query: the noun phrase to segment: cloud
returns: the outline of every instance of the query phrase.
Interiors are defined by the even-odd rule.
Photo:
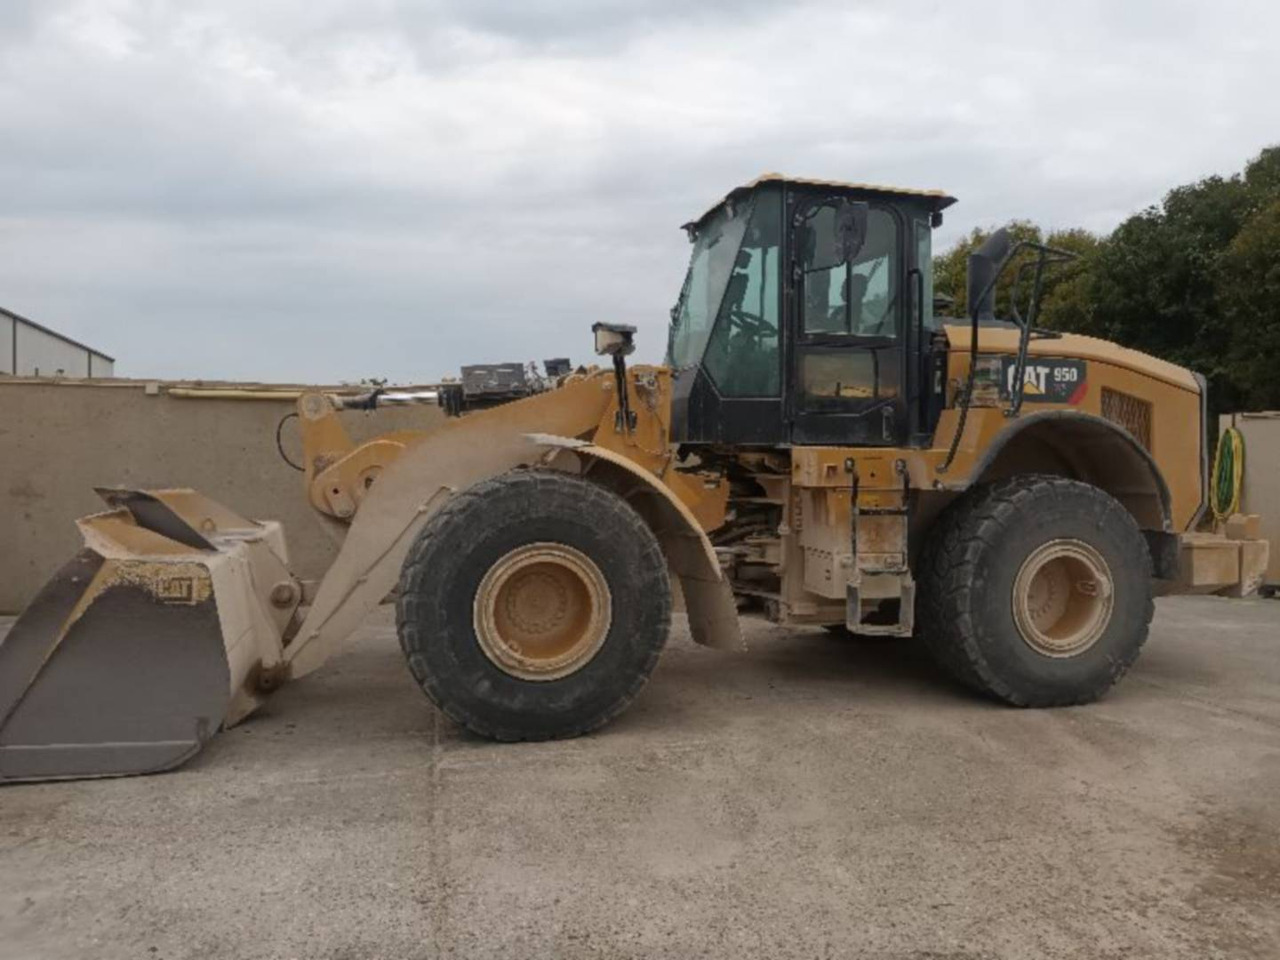
[[[938,240],[1015,216],[1104,230],[1187,179],[1235,169],[1277,134],[1279,69],[1266,44],[1280,27],[1280,10],[1266,3],[1083,2],[1064,8],[1010,2],[893,4],[544,0],[530,2],[257,0],[95,0],[91,2],[7,2],[0,13],[0,193],[0,302],[118,356],[122,375],[334,380],[381,374],[403,382],[436,378],[463,363],[569,355],[586,360],[592,320],[637,323],[643,358],[656,359],[689,249],[676,227],[761,170],[945,188],[960,198]]]

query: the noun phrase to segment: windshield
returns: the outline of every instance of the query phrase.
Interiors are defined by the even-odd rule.
[[[734,208],[727,204],[723,205],[699,226],[687,274],[680,298],[672,312],[667,361],[668,366],[679,368],[697,363],[700,359],[712,330],[750,216],[752,203],[746,203]]]

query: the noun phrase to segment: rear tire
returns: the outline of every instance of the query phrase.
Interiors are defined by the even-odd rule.
[[[1060,477],[1032,475],[1004,480],[972,490],[949,508],[929,533],[919,566],[918,633],[942,667],[963,683],[1015,706],[1045,707],[1087,703],[1100,698],[1134,663],[1146,638],[1153,609],[1150,584],[1151,562],[1144,538],[1127,509],[1097,487]]]
[[[398,634],[410,669],[424,692],[446,715],[479,735],[503,741],[536,740],[577,736],[602,726],[628,706],[651,674],[669,632],[671,599],[666,562],[651,529],[627,503],[609,491],[576,476],[548,470],[518,470],[477,484],[454,497],[428,521],[412,545],[403,567],[397,609]]]

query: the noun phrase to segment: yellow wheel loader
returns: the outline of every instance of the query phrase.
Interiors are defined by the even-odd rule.
[[[893,636],[918,635],[959,681],[1009,704],[1041,707],[1089,702],[1102,695],[1138,657],[1159,590],[1247,589],[1267,563],[1257,544],[1194,533],[1206,498],[1205,383],[1191,372],[1130,349],[1035,327],[1040,282],[1062,253],[996,235],[971,257],[967,319],[934,317],[931,236],[953,198],[938,192],[765,176],[737,189],[686,227],[694,248],[671,322],[664,366],[628,365],[634,330],[601,323],[593,328],[604,368],[560,369],[545,389],[513,390],[498,404],[455,383],[425,397],[376,392],[355,401],[315,392],[298,400],[307,498],[343,544],[319,583],[295,578],[278,524],[247,519],[191,490],[101,490],[108,510],[79,521],[85,548],[54,577],[0,644],[0,780],[142,774],[179,765],[219,729],[239,722],[278,686],[318,668],[377,604],[394,599],[403,654],[422,691],[452,719],[481,735],[505,741],[565,737],[596,729],[628,706],[653,670],[679,605],[698,644],[740,647],[739,616]],[[389,433],[357,446],[342,427],[343,409],[428,399],[455,415],[433,431]],[[1009,268],[1018,274],[1008,318],[993,316],[995,281]]]

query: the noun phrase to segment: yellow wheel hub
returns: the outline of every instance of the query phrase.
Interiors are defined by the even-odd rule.
[[[1015,622],[1024,641],[1039,653],[1060,658],[1078,655],[1093,646],[1106,630],[1114,607],[1113,581],[1107,563],[1098,551],[1084,542],[1071,539],[1059,539],[1044,544],[1031,553],[1022,565],[1015,580],[1012,599]]]
[[[479,645],[487,657],[504,672],[523,680],[546,681],[562,678],[578,670],[594,657],[606,638],[611,621],[611,598],[608,584],[596,564],[581,551],[563,544],[541,542],[520,546],[499,559],[482,578],[474,602],[474,624]]]

